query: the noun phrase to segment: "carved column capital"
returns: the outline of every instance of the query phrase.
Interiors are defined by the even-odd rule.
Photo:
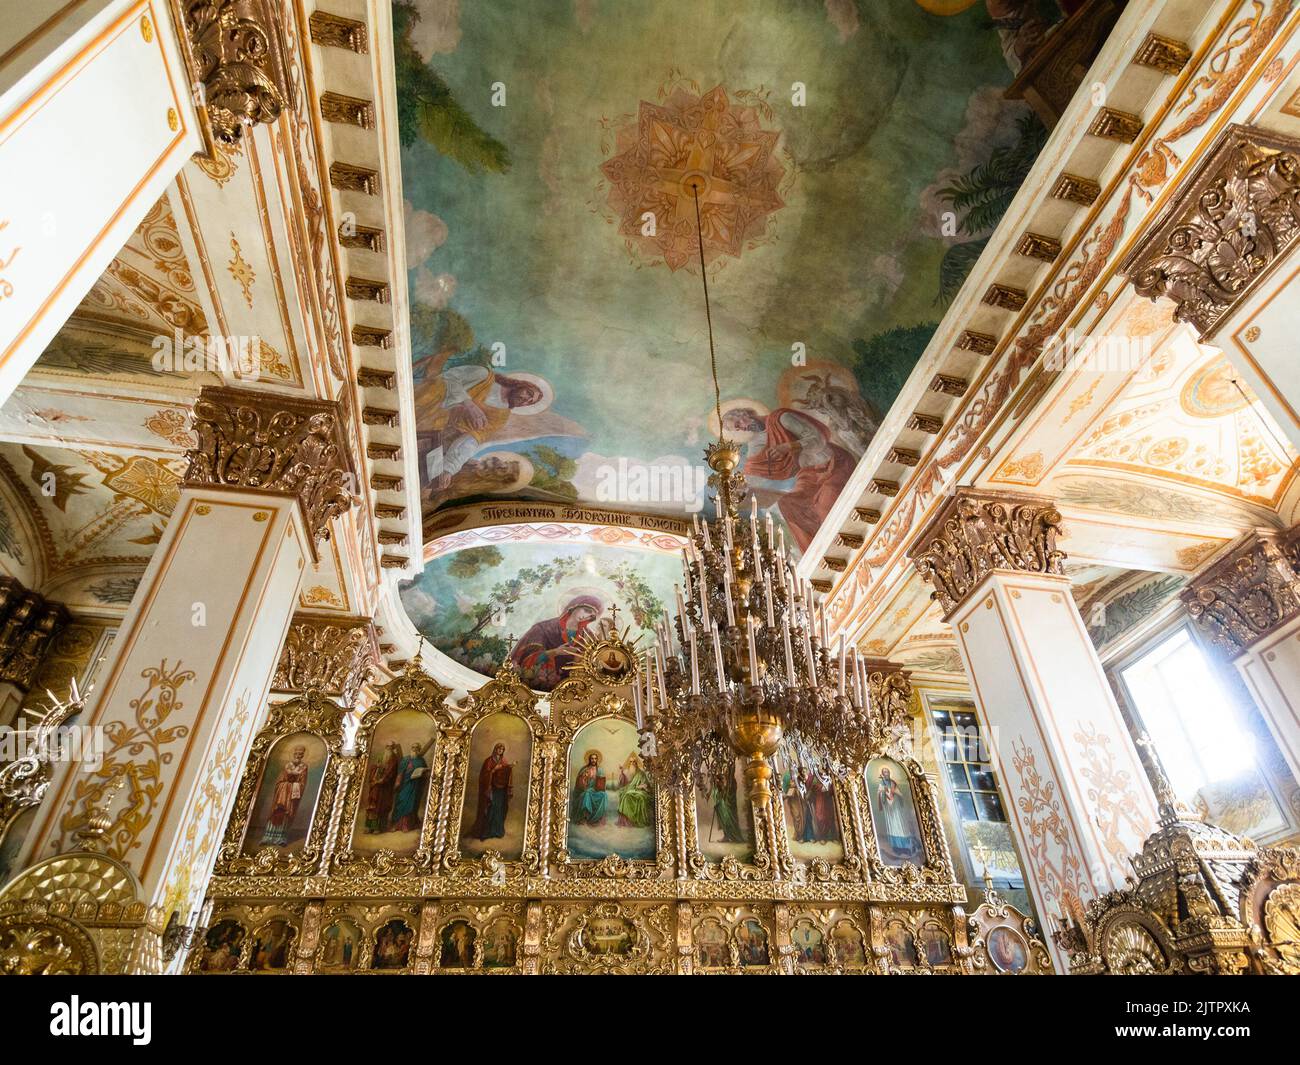
[[[1300,525],[1286,533],[1258,530],[1247,534],[1240,543],[1194,578],[1180,595],[1193,622],[1212,644],[1234,657],[1300,612]]]
[[[189,463],[184,480],[185,486],[221,486],[289,495],[299,499],[312,544],[329,537],[329,522],[357,501],[352,492],[357,481],[337,402],[310,400],[259,391],[222,387],[204,387],[192,412],[199,443],[187,452]]]
[[[1000,570],[1063,577],[1064,552],[1055,546],[1061,531],[1061,515],[1052,502],[1039,497],[958,488],[952,498],[939,510],[908,554],[919,574],[935,588],[931,596],[939,602],[946,618],[952,614],[989,573]]]
[[[12,683],[25,693],[30,689],[37,669],[54,639],[68,622],[68,612],[61,604],[49,601],[27,588],[15,578],[4,576],[0,578],[0,682]]]
[[[378,658],[377,637],[371,619],[358,617],[324,618],[295,614],[291,622],[271,686],[273,692],[300,692],[315,689],[328,695],[338,696],[345,705],[351,706]]]
[[[212,135],[227,144],[240,141],[245,124],[274,122],[289,103],[288,67],[280,22],[286,14],[275,0],[172,0],[173,8],[184,29],[184,44],[199,106],[205,108]]]
[[[1224,318],[1278,260],[1284,257],[1300,237],[1300,140],[1249,126],[1231,125],[1210,153],[1175,193],[1154,224],[1120,266],[1139,294],[1155,300],[1165,295],[1176,304],[1175,319],[1190,323],[1204,340],[1213,336]]]

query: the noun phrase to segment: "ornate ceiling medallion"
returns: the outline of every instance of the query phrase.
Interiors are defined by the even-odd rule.
[[[766,235],[770,216],[785,205],[779,190],[788,171],[776,152],[781,132],[761,128],[760,119],[771,121],[773,110],[757,92],[735,92],[737,104],[720,85],[699,96],[681,85],[661,90],[662,104],[642,100],[637,118],[616,130],[615,154],[600,167],[610,184],[608,202],[619,218],[618,232],[641,257],[653,263],[663,260],[671,271],[698,261],[699,249],[692,185],[698,185],[705,263],[724,255],[738,258],[746,246]]]

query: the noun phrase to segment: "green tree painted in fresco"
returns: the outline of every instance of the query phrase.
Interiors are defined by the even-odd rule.
[[[420,16],[413,3],[408,0],[397,0],[392,4],[394,35],[394,53],[400,140],[404,148],[414,144],[418,133],[438,151],[473,173],[487,171],[503,173],[510,168],[510,156],[506,146],[482,129],[456,100],[444,79],[423,61],[412,41],[412,31]]]
[[[633,619],[637,626],[643,629],[650,629],[661,615],[665,606],[662,601],[631,563],[618,564],[611,575],[611,579],[620,592],[631,611]]]
[[[881,331],[868,340],[856,339],[852,345],[855,355],[853,370],[862,394],[878,412],[888,410],[923,352],[936,328],[936,323],[924,323],[913,326],[895,327]]]
[[[1025,114],[1016,123],[1016,138],[1012,143],[996,147],[987,159],[956,179],[938,193],[961,215],[957,231],[973,238],[950,246],[941,261],[937,303],[944,306],[953,299],[986,245],[990,234],[1009,206],[1032,166],[1046,139],[1046,132],[1035,114]]]
[[[496,584],[482,603],[476,604],[473,611],[474,623],[456,642],[467,650],[471,639],[481,639],[480,635],[489,624],[504,625],[506,619],[512,612],[516,603],[527,594],[537,594],[575,573],[581,560],[579,555],[561,557],[550,562],[519,570],[515,575]]]
[[[416,300],[411,306],[409,315],[412,349],[420,356],[439,354],[459,354],[470,350],[475,344],[475,334],[467,320],[457,312],[448,308],[435,308]]]
[[[476,548],[469,548],[456,553],[449,564],[447,572],[450,576],[462,579],[472,578],[484,569],[500,565],[504,559],[501,551],[495,545]]]
[[[576,460],[562,454],[548,445],[538,445],[526,454],[534,466],[534,474],[530,481],[530,487],[537,488],[565,499],[576,500],[578,496],[578,491],[572,480],[578,470]]]

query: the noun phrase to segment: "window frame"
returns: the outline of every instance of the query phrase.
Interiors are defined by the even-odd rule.
[[[982,765],[992,774],[994,786],[992,793],[996,795],[1003,814],[1003,820],[977,819],[1007,825],[1020,872],[1019,885],[999,876],[992,879],[993,890],[1030,892],[1029,879],[1018,843],[1006,792],[988,740],[989,731],[982,711],[972,694],[953,691],[935,691],[923,690],[920,694],[928,742],[934,753],[934,762],[945,802],[952,816],[953,849],[957,852],[965,872],[964,881],[977,886],[983,883],[983,867],[977,870],[962,828],[965,822],[949,770],[949,764]],[[971,762],[964,759],[959,763],[949,763],[944,754],[942,733],[934,719],[934,711],[967,712],[967,707],[974,717],[981,747],[990,756],[987,762]],[[973,796],[987,789],[964,789]]]
[[[1141,637],[1104,661],[1103,667],[1126,725],[1134,739],[1148,731],[1132,692],[1124,676],[1124,671],[1138,662],[1176,634],[1180,629],[1186,631],[1189,641],[1200,654],[1207,667],[1218,679],[1231,711],[1242,729],[1252,731],[1246,720],[1250,715],[1258,716],[1261,727],[1267,730],[1266,720],[1230,664],[1224,662],[1202,639],[1191,619],[1184,610],[1178,610],[1161,623],[1150,627]],[[1274,776],[1256,755],[1255,767],[1285,823],[1285,828],[1259,836],[1257,841],[1265,845],[1292,838],[1299,828]]]

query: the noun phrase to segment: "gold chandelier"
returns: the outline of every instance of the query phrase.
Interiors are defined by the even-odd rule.
[[[840,639],[837,650],[831,647],[827,621],[810,584],[800,578],[785,548],[783,529],[775,534],[770,513],[760,529],[757,498],[750,493],[749,516],[740,516],[747,491],[737,443],[724,437],[700,219],[698,184],[693,186],[719,438],[705,449],[716,506],[713,521],[693,517],[691,534],[683,553],[683,583],[676,586],[676,615],[655,624],[657,641],[633,690],[646,767],[661,785],[679,788],[732,778],[738,756],[745,758],[745,777],[751,801],[764,806],[771,800],[772,757],[780,754],[790,766],[815,767],[841,780],[861,770],[883,742],[887,715],[872,713],[867,664]]]

